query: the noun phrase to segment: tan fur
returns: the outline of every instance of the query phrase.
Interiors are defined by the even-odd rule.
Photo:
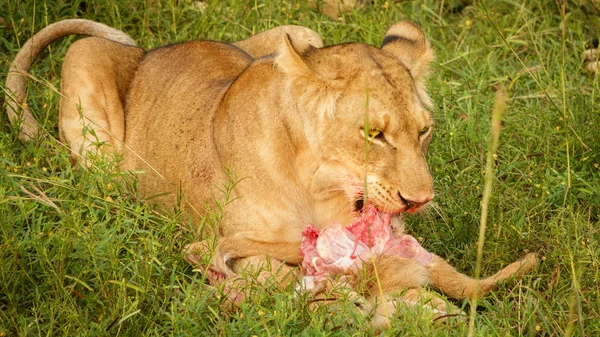
[[[333,19],[338,19],[342,13],[347,12],[353,9],[360,7],[364,1],[360,0],[312,0],[308,3],[314,7],[318,7],[322,13],[328,16]]]
[[[363,6],[368,5],[374,1],[368,0],[312,0],[308,2],[311,6],[316,7],[320,9],[322,13],[328,16],[333,19],[337,20],[344,13]],[[403,2],[409,0],[394,0],[393,3]]]
[[[398,306],[411,307],[423,307],[431,313],[431,320],[443,322],[452,317],[463,320],[467,317],[462,311],[436,293],[423,288],[430,285],[451,298],[460,299],[486,296],[502,282],[512,278],[519,279],[532,270],[538,264],[536,253],[527,255],[521,260],[508,265],[492,276],[477,280],[462,274],[437,255],[433,254],[433,260],[428,264],[424,265],[414,260],[384,255],[379,257],[374,261],[366,261],[365,268],[351,272],[340,279],[333,278],[324,289],[320,289],[314,299],[318,305],[329,304],[334,297],[352,295],[358,303],[362,303],[361,310],[365,315],[372,318],[371,323],[376,332],[383,329],[388,325]],[[270,279],[278,282],[282,288],[286,287],[297,277],[301,278],[303,273],[287,264],[282,264],[273,259],[269,265],[264,258],[257,257],[237,259],[231,264],[236,255],[231,255],[224,259],[205,259],[213,250],[207,242],[196,242],[185,247],[184,256],[189,263],[203,269],[204,273],[208,273],[209,264],[212,272],[221,272],[227,275],[226,287],[231,295],[224,303],[225,309],[235,306],[244,298],[239,296],[247,285],[245,278],[240,276],[256,273],[256,266],[268,267],[261,270],[256,281],[259,285]],[[239,250],[258,255],[274,248],[274,246],[264,247],[257,245],[250,245]],[[221,246],[213,251],[227,250],[236,242],[229,240],[225,244],[222,239]],[[248,242],[237,242],[239,248]]]
[[[105,25],[87,20],[77,19],[71,20],[66,20],[51,24],[39,32],[32,38],[26,42],[15,58],[9,69],[8,75],[6,81],[6,87],[8,90],[5,100],[8,102],[7,113],[11,123],[15,124],[20,121],[21,132],[18,137],[22,140],[27,141],[39,134],[39,127],[32,114],[25,103],[26,83],[27,73],[32,63],[42,50],[49,44],[60,37],[76,34],[95,36],[107,39],[130,46],[134,45],[134,42],[127,34]]]
[[[597,74],[600,73],[600,54],[599,49],[590,48],[590,49],[585,50],[583,54],[584,66],[585,70],[593,74]]]
[[[323,47],[323,42],[318,34],[310,29],[300,26],[284,25],[258,34],[248,39],[232,43],[235,46],[243,50],[255,59],[260,58],[277,51],[283,40],[286,35],[290,37],[296,50],[303,52],[311,48],[319,48]]]
[[[115,43],[106,39],[92,37],[75,42],[69,49],[65,57],[61,74],[61,92],[59,116],[59,128],[62,139],[67,141],[74,159],[84,162],[88,153],[97,150],[122,152],[122,146],[125,135],[125,127],[123,103],[126,97],[132,77],[143,54],[142,49]],[[115,59],[112,55],[120,55],[120,59]]]
[[[333,19],[337,20],[343,13],[348,12],[352,10],[372,3],[372,1],[368,0],[310,0],[309,3],[312,7],[316,7],[321,10],[322,13],[328,16]],[[393,0],[394,3],[408,1],[406,0]]]
[[[429,307],[434,314],[434,319],[447,315],[460,315],[464,319],[464,314],[457,308],[434,293],[421,287],[429,285],[439,290],[446,295],[454,299],[472,298],[476,295],[480,298],[488,294],[497,287],[498,283],[513,278],[520,279],[538,264],[536,254],[528,254],[525,258],[507,266],[492,276],[479,280],[474,279],[458,272],[444,260],[436,255],[433,255],[433,261],[429,264],[424,266],[415,261],[392,256],[383,256],[377,260],[373,272],[377,271],[380,282],[372,281],[369,303],[377,303],[382,304],[382,308],[374,307],[372,323],[375,329],[381,329],[388,325],[389,320],[395,310],[388,310],[391,308],[395,309],[399,305],[413,306],[417,305]]]
[[[273,261],[272,266],[294,273],[285,263],[296,264],[301,261],[299,250],[303,228],[309,223],[321,228],[335,221],[348,225],[358,216],[353,210],[355,199],[364,192],[376,207],[383,211],[394,213],[420,211],[433,197],[433,182],[426,161],[426,152],[432,136],[432,116],[427,110],[430,100],[425,90],[425,79],[433,54],[422,31],[410,22],[399,22],[389,29],[382,48],[356,43],[321,48],[322,42],[316,33],[301,27],[280,27],[233,45],[207,41],[192,41],[159,48],[142,55],[141,49],[105,39],[88,38],[75,43],[66,56],[63,73],[60,129],[75,158],[81,162],[87,153],[97,151],[97,142],[105,143],[107,152],[116,151],[123,156],[122,169],[139,171],[139,192],[146,198],[167,207],[179,206],[198,219],[217,200],[230,200],[219,228],[220,238],[212,264],[229,275]],[[477,282],[460,275],[438,257],[427,269],[408,260],[381,258],[381,278],[387,294],[396,289],[410,287],[417,289],[428,282],[454,297],[470,296]],[[19,52],[13,66],[24,73],[39,51],[53,39],[36,36],[27,43],[36,46],[26,56]],[[77,30],[66,24],[42,30],[55,38],[72,33],[91,34],[89,29]],[[18,103],[23,102],[25,86],[7,80],[7,88],[15,93]],[[197,264],[200,256],[186,248],[188,261]],[[35,134],[25,123],[22,130],[26,140]],[[493,287],[493,283],[480,282],[482,295]],[[371,129],[382,131],[378,138],[367,139]],[[233,174],[235,184],[229,196],[226,190]],[[244,266],[230,270],[231,259]],[[512,269],[496,279],[519,274]],[[206,245],[190,245],[204,252]],[[26,111],[23,120],[28,121],[32,115]],[[98,27],[85,20],[85,26]],[[69,20],[74,26],[82,22]]]

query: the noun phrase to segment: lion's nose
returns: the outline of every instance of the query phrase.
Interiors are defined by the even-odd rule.
[[[415,212],[415,211],[420,209],[420,207],[426,204],[430,201],[431,201],[433,197],[428,195],[420,198],[406,198],[399,192],[398,191],[398,195],[400,199],[406,206],[404,211],[411,213]]]

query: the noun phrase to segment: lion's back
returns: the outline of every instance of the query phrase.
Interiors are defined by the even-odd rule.
[[[147,197],[176,190],[180,187],[167,182],[205,181],[209,187],[221,170],[212,143],[212,120],[222,96],[229,86],[246,67],[252,62],[252,58],[242,51],[227,44],[208,41],[192,41],[184,43],[162,47],[147,53],[137,69],[127,100],[125,111],[126,117],[126,127],[124,159],[123,168],[145,171],[147,176],[140,180],[140,192]],[[181,191],[193,200],[204,199],[202,195],[193,195],[209,189],[196,186],[195,191]],[[173,204],[176,199],[176,192],[161,196],[156,202]]]

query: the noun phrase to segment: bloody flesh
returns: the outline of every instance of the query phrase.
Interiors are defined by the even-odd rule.
[[[303,232],[303,240],[300,250],[303,257],[302,265],[306,276],[322,279],[328,275],[344,273],[351,269],[360,267],[363,261],[367,261],[372,257],[379,255],[394,255],[404,258],[413,259],[423,264],[429,263],[433,256],[428,252],[410,235],[393,236],[390,224],[390,214],[379,211],[370,204],[361,214],[359,218],[349,226],[345,227],[338,223],[332,224],[320,230],[312,225],[307,226]]]

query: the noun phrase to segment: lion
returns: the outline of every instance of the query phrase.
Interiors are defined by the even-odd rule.
[[[586,71],[592,74],[596,75],[600,73],[600,52],[598,48],[598,39],[594,39],[590,45],[590,48],[586,50],[582,53],[582,57],[584,61],[584,67]]]
[[[317,32],[298,26],[281,26],[233,44],[211,41],[188,41],[145,51],[133,45],[133,40],[124,33],[93,21],[75,19],[52,24],[33,36],[16,56],[5,84],[13,99],[7,98],[9,119],[20,126],[20,139],[29,140],[40,135],[39,128],[25,102],[26,74],[32,62],[44,47],[59,37],[71,34],[92,35],[77,41],[67,50],[62,69],[59,133],[70,149],[73,159],[86,167],[91,152],[107,156],[114,152],[122,157],[121,169],[139,172],[139,192],[149,201],[168,208],[178,206],[199,220],[219,200],[229,200],[217,233],[204,228],[203,235],[220,237],[210,266],[227,276],[234,276],[247,266],[262,266],[269,258],[274,271],[297,273],[303,229],[310,223],[320,229],[335,221],[347,225],[356,220],[367,202],[389,217],[396,233],[403,234],[402,213],[415,213],[426,207],[434,197],[433,180],[425,157],[433,135],[432,101],[426,90],[426,81],[434,54],[424,34],[416,24],[403,20],[388,28],[380,48],[358,42],[325,47]],[[488,278],[477,281],[460,273],[436,255],[428,265],[397,257],[380,257],[376,262],[380,292],[371,291],[371,303],[384,303],[370,311],[375,327],[384,326],[398,304],[418,305],[417,299],[436,297],[423,286],[430,284],[452,298],[480,297],[490,292],[497,283],[510,277],[521,277],[538,263],[533,253]],[[187,246],[183,254],[195,265],[204,246],[201,242]],[[438,299],[423,304],[443,313],[455,310],[452,305]],[[239,178],[230,189],[223,188],[234,175]],[[398,292],[399,300],[390,297]]]

